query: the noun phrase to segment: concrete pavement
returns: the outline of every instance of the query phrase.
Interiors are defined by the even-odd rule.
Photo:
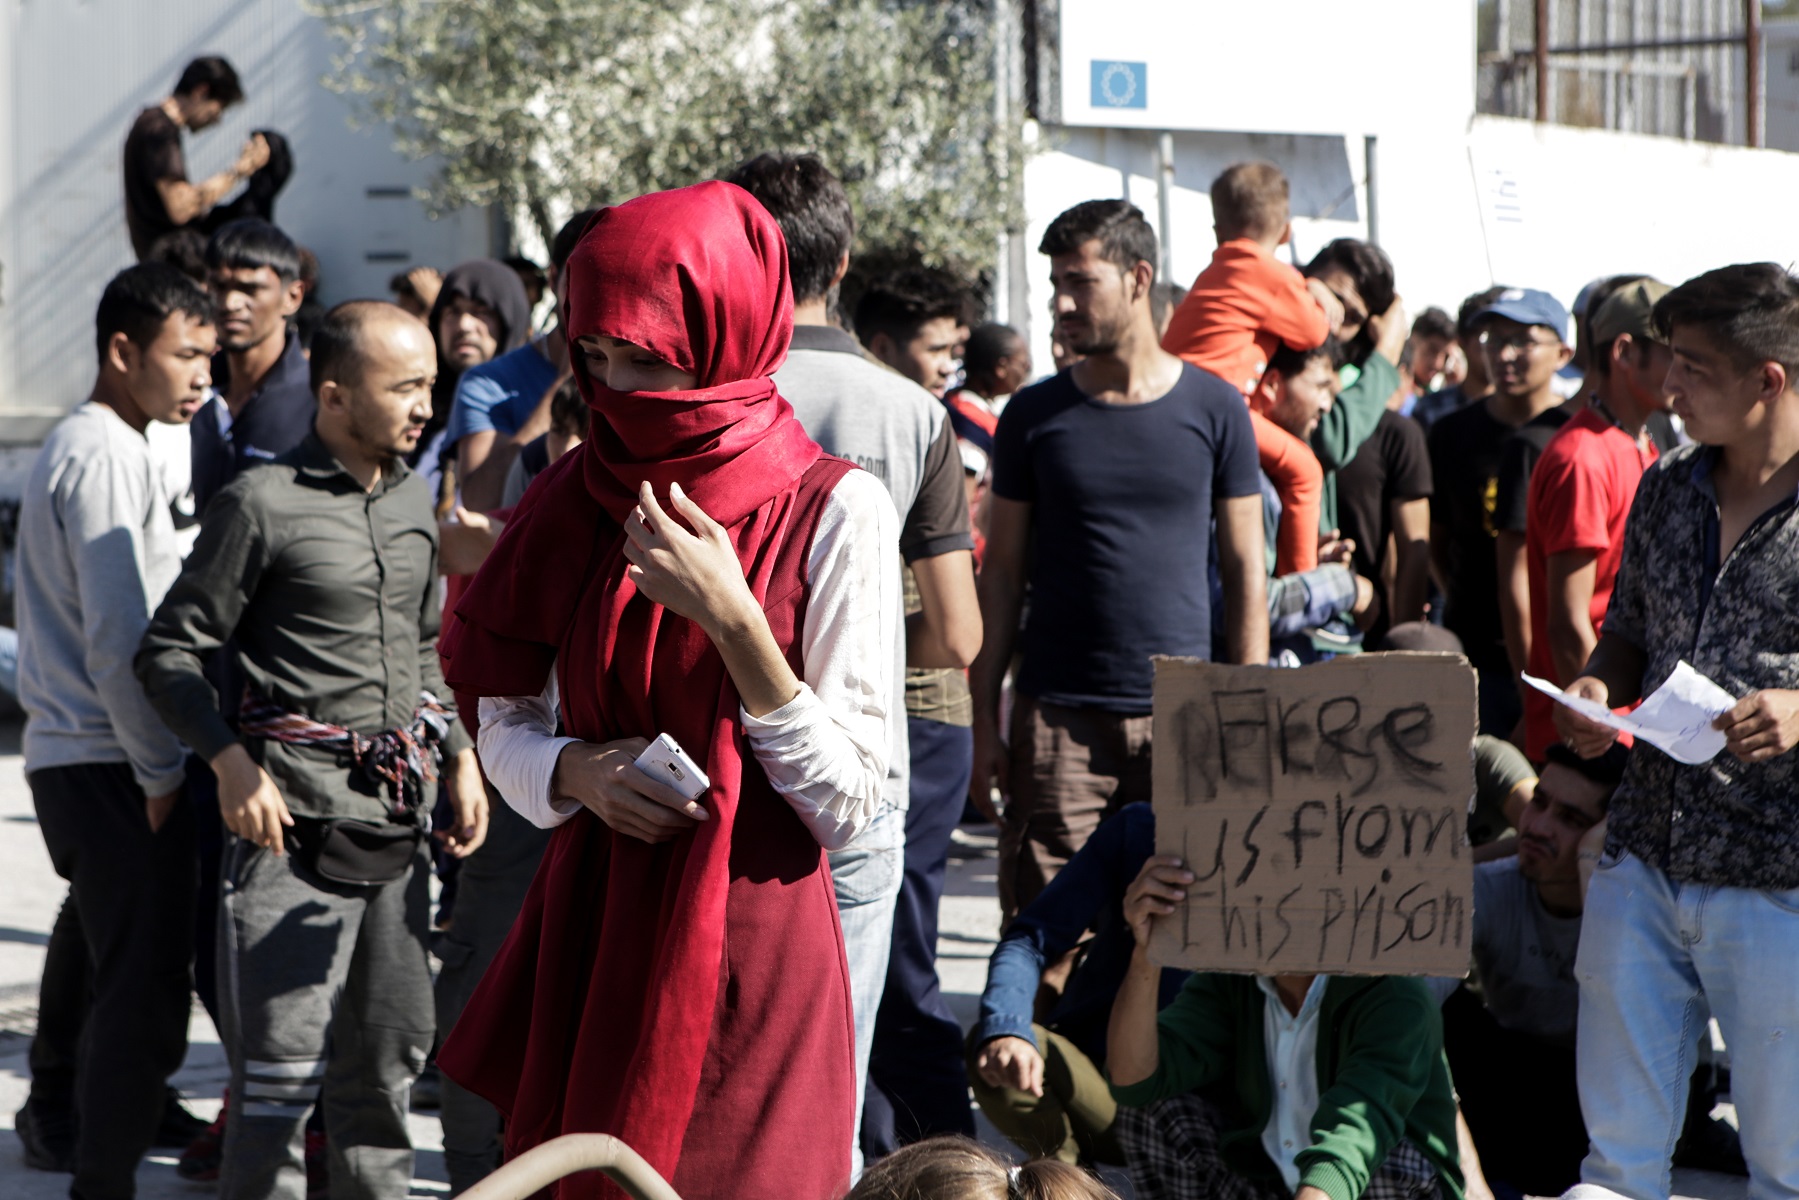
[[[13,1130],[13,1116],[29,1090],[28,1035],[35,1022],[36,992],[47,936],[66,891],[44,852],[19,754],[18,720],[0,718],[0,889],[0,1198],[7,1200],[59,1200],[67,1195],[68,1177],[26,1169]],[[941,913],[939,968],[945,994],[966,1029],[972,1024],[986,973],[986,963],[997,940],[1000,917],[995,884],[995,841],[990,830],[958,830]],[[224,1056],[208,1017],[196,1002],[190,1027],[190,1048],[186,1064],[173,1081],[189,1099],[192,1110],[208,1118],[216,1114],[227,1075]],[[410,1121],[419,1159],[410,1195],[419,1198],[447,1196],[439,1125],[434,1114],[414,1113]],[[217,1189],[185,1182],[174,1173],[175,1151],[156,1151],[139,1168],[139,1196],[146,1200],[203,1200]],[[1746,1180],[1684,1171],[1676,1173],[1676,1191],[1699,1200],[1745,1200]],[[976,1113],[983,1142],[1010,1151],[998,1134]],[[1127,1200],[1131,1194],[1121,1172],[1107,1172],[1106,1179]]]

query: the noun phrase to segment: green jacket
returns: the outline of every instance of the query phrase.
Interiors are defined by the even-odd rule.
[[[1403,1136],[1433,1160],[1454,1198],[1462,1195],[1456,1132],[1456,1105],[1444,1053],[1440,1010],[1418,978],[1336,976],[1328,980],[1319,1015],[1317,1066],[1320,1101],[1310,1126],[1314,1143],[1296,1156],[1302,1185],[1317,1186],[1334,1200],[1359,1200],[1375,1170]],[[1241,1122],[1220,1135],[1224,1161],[1243,1176],[1280,1184],[1280,1176],[1260,1144],[1273,1104],[1263,1033],[1265,994],[1252,976],[1196,973],[1159,1017],[1159,1068],[1148,1080],[1111,1088],[1119,1104],[1138,1108],[1189,1091],[1221,1085],[1235,1100],[1224,1110]]]
[[[1371,436],[1400,380],[1397,368],[1379,353],[1370,353],[1353,382],[1343,388],[1331,408],[1323,415],[1311,438],[1311,445],[1325,472],[1320,518],[1320,532],[1327,533],[1338,526],[1336,472],[1353,460],[1363,444]]]

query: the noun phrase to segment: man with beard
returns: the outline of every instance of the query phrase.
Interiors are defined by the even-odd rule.
[[[288,323],[304,299],[299,248],[280,230],[264,221],[252,217],[222,226],[206,245],[206,267],[219,319],[219,352],[212,367],[217,396],[201,411],[192,428],[193,483],[196,511],[202,518],[210,499],[248,465],[271,461],[298,445],[311,430],[316,407],[309,382],[306,355]]]
[[[532,331],[528,298],[515,270],[493,259],[476,259],[459,264],[444,276],[427,321],[437,349],[437,372],[426,427],[408,461],[437,495],[443,465],[455,462],[454,447],[447,442],[447,425],[453,410],[458,383],[464,371],[526,345]]]
[[[436,837],[461,858],[484,839],[488,807],[470,738],[449,705],[437,657],[436,527],[428,495],[404,464],[430,416],[435,350],[424,328],[393,305],[361,300],[334,308],[317,332],[310,367],[319,409],[313,434],[269,467],[245,473],[219,494],[194,550],[151,623],[136,657],[137,675],[164,722],[213,768],[228,840],[223,877],[220,1007],[232,1078],[219,1190],[232,1200],[303,1194],[304,1124],[322,1089],[332,1193],[382,1196],[405,1191],[414,1164],[406,1124],[409,1089],[431,1046],[434,1025],[427,951],[428,818],[441,762],[453,818]],[[226,722],[201,664],[234,639],[246,682],[236,728]]]
[[[1557,743],[1518,819],[1517,855],[1475,866],[1473,948],[1479,994],[1453,980],[1432,981],[1438,992],[1451,991],[1443,1007],[1445,1047],[1484,1173],[1490,1182],[1532,1195],[1558,1195],[1577,1181],[1587,1142],[1577,1091],[1574,1048],[1579,992],[1574,968],[1586,888],[1579,863],[1583,844],[1596,859],[1609,801],[1623,772],[1624,749],[1587,761]]]
[[[1007,918],[1035,897],[1108,814],[1149,795],[1151,686],[1155,653],[1210,658],[1214,638],[1207,550],[1214,542],[1224,601],[1219,625],[1230,662],[1263,664],[1268,660],[1268,624],[1261,495],[1254,433],[1240,392],[1161,349],[1150,309],[1157,239],[1138,209],[1123,200],[1097,200],[1075,206],[1051,222],[1039,249],[1051,257],[1059,339],[1084,358],[1069,369],[1012,397],[996,430],[989,536],[979,586],[986,639],[972,670],[975,754],[970,799],[986,808],[996,776],[1009,799],[1003,817],[999,886]],[[1009,752],[999,730],[1001,683],[1016,647],[1020,658]],[[1028,622],[1018,634],[1027,585],[1031,598]]]
[[[454,448],[463,506],[476,513],[501,507],[507,475],[523,448],[552,431],[551,407],[560,385],[571,377],[566,337],[554,320],[547,331],[516,349],[464,371],[458,382],[445,441]],[[566,291],[563,269],[597,209],[585,209],[563,224],[551,245],[548,281],[558,314]]]
[[[1428,442],[1434,486],[1431,507],[1431,554],[1447,592],[1445,626],[1459,636],[1480,679],[1480,731],[1503,737],[1510,735],[1522,712],[1507,653],[1500,608],[1496,558],[1498,477],[1504,445],[1513,432],[1534,422],[1554,420],[1561,401],[1552,386],[1555,375],[1572,354],[1567,344],[1568,315],[1560,302],[1544,291],[1509,288],[1475,317],[1494,392],[1481,401],[1441,417],[1430,429]]]
[[[208,281],[219,320],[219,352],[213,357],[212,376],[216,393],[192,422],[190,447],[195,514],[203,520],[212,498],[247,468],[274,460],[298,446],[312,430],[316,410],[306,355],[290,324],[304,297],[299,249],[280,229],[260,219],[248,218],[223,225],[207,243],[205,253]],[[195,926],[195,991],[217,1023],[216,948],[218,884],[222,847],[216,783],[204,760],[196,756],[187,762],[188,791],[195,808],[200,869]],[[187,1146],[176,1167],[184,1178],[204,1181],[214,1177],[223,1130],[222,1116]],[[234,719],[243,684],[232,647],[224,649],[207,665],[224,713]]]
[[[179,571],[180,555],[163,478],[144,436],[151,423],[185,424],[204,400],[215,336],[211,304],[202,290],[172,266],[150,263],[125,270],[108,284],[97,311],[98,378],[90,397],[55,428],[35,461],[20,511],[17,584],[20,627],[19,696],[27,715],[23,744],[26,776],[49,858],[71,887],[46,949],[39,1029],[31,1047],[32,1093],[15,1121],[29,1167],[75,1173],[73,1196],[131,1197],[139,1158],[151,1144],[182,1144],[199,1122],[179,1109],[166,1083],[186,1055],[194,906],[194,816],[183,795],[185,750],[152,708],[128,666],[152,611]]]
[[[1627,519],[1642,475],[1660,457],[1647,426],[1652,415],[1666,411],[1670,402],[1662,386],[1671,362],[1671,350],[1653,333],[1652,306],[1671,289],[1657,280],[1644,277],[1615,292],[1594,310],[1590,321],[1593,401],[1551,438],[1528,484],[1526,548],[1531,632],[1527,649],[1528,673],[1561,685],[1578,676],[1596,646],[1620,563]],[[1537,762],[1556,739],[1550,698],[1532,688],[1524,694],[1526,753]]]

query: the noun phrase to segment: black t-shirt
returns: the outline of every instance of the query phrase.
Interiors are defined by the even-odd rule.
[[[1567,408],[1559,406],[1549,410],[1511,434],[1502,449],[1495,490],[1494,527],[1496,531],[1522,534],[1526,531],[1530,477],[1549,442],[1573,415]]]
[[[1261,495],[1253,430],[1241,394],[1215,376],[1187,365],[1169,393],[1144,405],[1109,405],[1088,397],[1074,385],[1069,371],[1018,392],[1006,406],[996,431],[992,487],[997,496],[1033,504],[1029,614],[1023,634],[1018,690],[1045,702],[1143,714],[1151,711],[1152,654],[1210,657],[1213,634],[1208,566],[1216,499]]]
[[[1353,459],[1337,472],[1338,524],[1341,534],[1355,541],[1352,564],[1355,571],[1371,580],[1381,592],[1382,611],[1376,627],[1368,632],[1364,643],[1374,645],[1387,627],[1391,599],[1383,588],[1381,567],[1392,528],[1392,504],[1432,496],[1433,478],[1423,430],[1416,421],[1389,410],[1383,413],[1372,434]]]
[[[123,177],[126,219],[134,250],[141,262],[158,238],[179,228],[170,218],[157,185],[162,180],[186,181],[187,177],[180,127],[159,107],[144,109],[136,119],[125,142],[123,161]]]
[[[1431,511],[1432,521],[1448,527],[1449,553],[1445,626],[1460,637],[1469,658],[1477,668],[1508,671],[1499,603],[1495,545],[1499,472],[1506,444],[1516,430],[1490,415],[1486,402],[1478,402],[1439,418],[1429,430],[1428,445],[1434,483]],[[1531,422],[1552,426],[1567,417],[1557,408],[1540,415]]]

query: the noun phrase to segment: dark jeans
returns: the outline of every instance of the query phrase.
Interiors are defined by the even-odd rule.
[[[217,995],[217,935],[221,861],[225,832],[220,812],[216,779],[207,762],[196,755],[190,755],[186,764],[188,797],[193,807],[199,870],[195,912],[194,990],[216,1028],[222,1027]]]
[[[164,1109],[166,1082],[185,1060],[190,999],[195,872],[193,815],[187,804],[177,801],[159,833],[149,829],[143,792],[125,763],[99,763],[39,769],[27,777],[45,844],[56,872],[70,883],[70,893],[50,936],[40,997],[41,1023],[30,1053],[33,1107],[73,1106],[79,1123],[71,1196],[89,1200],[134,1197],[136,1167],[151,1143]]]
[[[1468,988],[1458,988],[1442,1006],[1445,1048],[1463,1110],[1486,1178],[1495,1185],[1504,1183],[1528,1195],[1557,1196],[1580,1181],[1580,1166],[1589,1146],[1578,1100],[1574,1049],[1502,1027]]]
[[[871,1160],[927,1136],[958,1133],[975,1136],[963,1059],[963,1033],[941,992],[936,962],[939,909],[952,833],[961,818],[972,770],[972,737],[970,728],[909,717],[911,761],[910,803],[905,822],[904,874],[897,902],[885,988],[877,1014],[861,1130],[864,1157]]]

